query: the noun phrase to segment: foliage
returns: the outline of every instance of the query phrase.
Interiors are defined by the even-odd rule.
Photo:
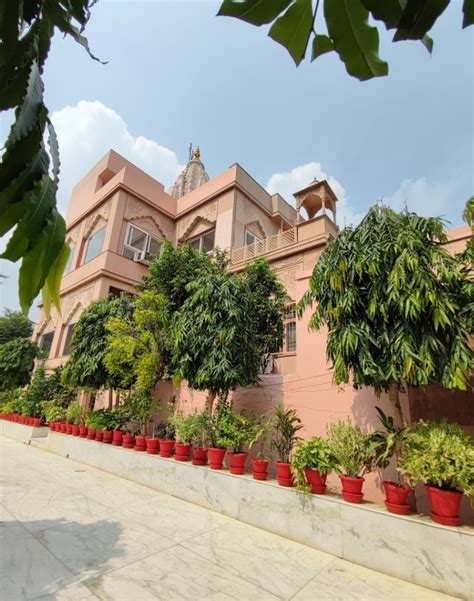
[[[357,228],[346,228],[324,251],[311,276],[309,288],[297,306],[299,317],[307,306],[317,305],[309,323],[310,328],[318,330],[328,326],[327,357],[333,364],[335,384],[348,383],[351,376],[355,387],[373,386],[377,393],[399,386],[402,380],[415,387],[441,381],[445,388],[467,389],[467,378],[472,364],[472,351],[469,344],[469,334],[474,332],[474,286],[467,273],[442,245],[446,240],[442,220],[435,218],[424,218],[408,212],[398,213],[385,206],[373,206]],[[395,406],[401,419],[400,408],[396,401]]]
[[[355,478],[371,471],[373,466],[376,444],[372,439],[371,435],[364,433],[359,426],[354,425],[348,417],[346,421],[341,420],[328,424],[327,429],[329,449],[334,458],[336,471],[346,476]]]
[[[175,397],[171,397],[169,401],[166,404],[166,414],[165,418],[158,423],[154,430],[154,437],[156,438],[168,440],[175,440],[175,428],[172,419],[174,414],[176,410],[176,401]]]
[[[227,271],[227,260],[222,253],[217,252],[215,262],[188,286],[189,297],[174,316],[172,336],[172,360],[177,380],[184,378],[192,388],[209,391],[211,403],[216,395],[225,401],[229,391],[240,387],[258,383],[262,357],[282,342],[282,290],[265,262],[260,262],[242,275]],[[258,275],[262,275],[262,285],[254,285]]]
[[[105,354],[104,363],[109,374],[120,388],[134,388],[139,395],[148,394],[152,391],[158,380],[163,376],[168,355],[170,320],[167,300],[163,295],[150,291],[146,291],[134,301],[131,312],[120,317],[111,317],[106,324],[106,328],[109,333],[108,344]]]
[[[145,278],[141,287],[142,291],[150,291],[164,296],[168,301],[169,309],[172,314],[179,310],[189,296],[188,285],[196,279],[203,271],[207,271],[211,265],[211,258],[205,253],[201,252],[188,244],[176,248],[168,241],[164,241],[159,256],[154,259]]]
[[[26,338],[16,338],[0,345],[0,390],[13,389],[27,385],[30,381],[35,359],[38,355],[39,351],[37,344]]]
[[[40,402],[46,400],[56,399],[60,405],[66,406],[75,398],[76,394],[75,390],[63,384],[62,380],[63,366],[53,369],[51,372],[47,373],[43,365],[39,365],[35,371],[26,393],[28,398],[32,399],[33,402]]]
[[[87,427],[98,431],[102,431],[121,430],[130,418],[130,412],[128,407],[124,405],[119,405],[113,408],[105,408],[93,411],[87,416],[86,423]]]
[[[305,469],[310,468],[318,470],[321,475],[328,474],[335,468],[335,459],[331,451],[327,440],[316,436],[310,439],[298,442],[295,447],[291,460],[291,469],[295,479],[297,489],[307,491],[308,487],[305,474]]]
[[[280,461],[286,463],[290,463],[292,451],[295,445],[300,439],[297,434],[303,427],[300,419],[297,414],[296,410],[292,409],[287,409],[281,404],[275,408],[275,417],[271,443],[272,449],[277,451]]]
[[[109,429],[108,427],[109,419],[110,409],[100,409],[90,412],[86,419],[85,425],[89,428],[93,429],[96,431],[105,431]]]
[[[197,413],[191,414],[186,414],[181,411],[177,411],[170,419],[171,424],[174,428],[177,441],[186,444],[192,444],[193,442],[198,436],[199,425]]]
[[[207,448],[209,444],[209,421],[210,417],[207,409],[202,410],[204,411],[199,412],[195,411],[193,415],[194,421],[194,425],[191,442],[195,447],[200,448]]]
[[[3,413],[20,413],[21,406],[22,400],[22,393],[21,389],[17,389],[13,390],[5,390],[0,393],[0,406]]]
[[[374,455],[374,466],[381,470],[387,468],[392,457],[395,457],[397,464],[397,469],[398,477],[400,478],[399,464],[404,454],[406,439],[410,431],[409,427],[405,424],[399,428],[395,426],[394,420],[391,416],[387,416],[379,407],[375,407],[380,421],[384,429],[376,431],[370,436],[375,444]]]
[[[467,495],[474,496],[474,447],[468,435],[456,424],[450,424],[445,421],[438,423],[421,421],[407,437],[404,453],[400,460],[400,469],[413,485],[418,481],[446,490],[463,489]]]
[[[434,41],[427,35],[449,3],[449,0],[430,1],[426,0],[323,0],[323,19],[316,19],[320,2],[317,0],[314,8],[311,0],[224,0],[217,15],[234,17],[257,26],[273,23],[268,35],[287,49],[297,66],[304,58],[311,44],[311,61],[328,52],[336,52],[349,74],[363,81],[371,78],[388,74],[388,64],[379,58],[379,29],[369,24],[369,19],[382,21],[387,30],[396,30],[392,41],[411,40],[420,40],[431,54]],[[463,28],[474,24],[474,0],[463,0]]]
[[[33,331],[33,323],[20,311],[14,311],[9,309],[5,309],[4,314],[0,318],[0,345],[16,338],[30,338]]]
[[[41,405],[43,414],[47,422],[62,421],[66,419],[66,413],[67,409],[57,398],[43,401]]]
[[[72,350],[64,369],[64,381],[71,386],[93,390],[98,390],[102,388],[120,388],[121,378],[111,375],[107,369],[105,363],[106,354],[108,349],[108,340],[109,332],[106,326],[108,321],[113,317],[125,318],[131,314],[133,302],[129,295],[124,294],[119,297],[100,300],[91,303],[81,314],[75,325],[71,341]],[[132,366],[123,365],[124,373],[130,373]]]
[[[246,445],[254,438],[256,429],[258,422],[255,415],[248,415],[243,412],[235,413],[228,405],[222,404],[216,415],[218,437],[217,440],[217,447],[222,448],[228,448],[231,453],[243,453]]]
[[[127,407],[130,418],[126,426],[127,431],[131,431],[132,433],[145,435],[146,422],[150,417],[154,409],[155,405],[149,394],[145,393],[134,392],[125,402],[123,406]]]
[[[249,443],[249,451],[255,447],[257,448],[257,459],[265,459],[269,458],[272,442],[271,438],[274,425],[274,415],[269,417],[264,415],[259,417],[254,434]]]
[[[59,283],[70,251],[65,244],[65,223],[56,206],[59,171],[59,155],[56,136],[43,99],[44,87],[42,76],[44,66],[55,30],[70,36],[88,50],[87,41],[81,34],[90,16],[90,9],[96,0],[77,0],[73,2],[48,0],[26,2],[4,1],[0,4],[0,69],[2,84],[0,95],[0,111],[15,109],[14,121],[5,144],[0,165],[0,236],[14,229],[2,257],[13,262],[22,261],[19,273],[19,300],[25,314],[42,287],[45,309],[48,314],[51,300],[59,307]]]
[[[79,426],[84,424],[84,418],[85,420],[84,412],[79,402],[76,400],[70,404],[66,411],[66,418],[68,423]]]

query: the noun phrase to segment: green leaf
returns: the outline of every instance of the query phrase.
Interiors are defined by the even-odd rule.
[[[216,16],[226,16],[235,17],[241,20],[257,26],[274,21],[289,5],[294,0],[224,0]]]
[[[53,165],[52,173],[56,192],[58,187],[59,181],[60,163],[59,154],[59,147],[57,137],[52,122],[48,119],[47,127],[49,135],[48,138],[48,142]]]
[[[42,269],[38,268],[43,261],[46,243],[46,236],[43,232],[31,250],[23,256],[22,263],[19,272],[19,298],[22,311],[26,314],[32,302],[41,288],[44,280],[42,282]]]
[[[369,25],[368,20],[369,13],[362,5],[359,0],[325,0],[324,11],[329,34],[334,44],[335,50],[345,64],[347,72],[362,81],[375,77],[388,75],[388,64],[380,59],[378,54],[379,44],[379,36],[376,28]]]
[[[285,14],[277,19],[269,31],[269,36],[276,41],[284,46],[288,51],[297,65],[298,66],[304,58],[308,44],[313,24],[313,12],[311,0],[296,0],[288,9]]]
[[[474,0],[464,0],[463,7],[463,28],[467,27],[474,24]]]
[[[27,135],[33,128],[36,124],[37,119],[43,106],[43,94],[44,88],[37,62],[33,61],[31,68],[25,97],[16,115],[16,119],[7,141],[8,147],[14,144],[19,140]]]
[[[64,245],[48,273],[45,283],[42,290],[43,306],[47,320],[50,316],[51,300],[54,304],[60,314],[61,313],[60,302],[60,296],[59,292],[61,281],[65,267],[71,252],[71,250],[68,245],[64,244]]]
[[[371,13],[374,19],[382,21],[385,25],[387,30],[393,29],[397,27],[401,18],[406,0],[361,0],[361,2],[366,9]]]
[[[334,46],[332,41],[329,37],[325,35],[317,34],[313,40],[311,61],[314,61],[317,57],[334,50]]]
[[[392,41],[398,41],[410,39],[422,39],[433,26],[437,19],[444,11],[449,4],[449,0],[408,0],[405,7],[396,32]]]

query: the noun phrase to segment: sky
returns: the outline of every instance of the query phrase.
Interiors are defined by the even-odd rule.
[[[371,204],[381,199],[397,209],[407,208],[423,215],[443,216],[454,227],[462,224],[463,204],[474,192],[474,27],[462,30],[461,0],[453,0],[431,32],[436,44],[431,57],[420,42],[391,43],[391,35],[381,27],[381,57],[389,62],[390,76],[362,82],[350,77],[336,55],[326,55],[311,63],[307,59],[297,69],[286,50],[266,36],[268,26],[258,28],[231,18],[215,17],[220,2],[194,1],[101,1],[94,7],[86,32],[92,52],[108,63],[104,65],[90,59],[84,50],[72,41],[56,35],[45,70],[46,102],[58,135],[62,163],[59,205],[64,213],[72,187],[111,147],[169,187],[187,162],[189,143],[200,146],[202,159],[211,178],[237,161],[271,193],[278,192],[291,202],[293,193],[313,180],[327,178],[338,196],[338,222],[341,226],[358,223]],[[17,266],[0,260],[0,273],[8,276],[0,285],[0,307],[17,308]],[[0,140],[6,139],[9,123],[5,116],[0,123]]]

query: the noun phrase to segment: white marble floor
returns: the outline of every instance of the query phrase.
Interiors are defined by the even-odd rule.
[[[99,599],[104,601],[193,600],[226,601],[231,600],[254,601],[288,600],[301,601],[364,601],[447,600],[452,598],[372,571],[128,481],[28,446],[0,437],[1,494],[0,499],[0,597],[2,601],[34,600],[88,601]]]

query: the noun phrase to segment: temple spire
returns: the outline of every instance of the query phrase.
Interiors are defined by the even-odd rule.
[[[176,180],[169,193],[175,198],[179,198],[191,192],[205,183],[209,181],[209,177],[201,160],[199,146],[193,149],[190,143],[189,152],[189,160],[185,168]]]

